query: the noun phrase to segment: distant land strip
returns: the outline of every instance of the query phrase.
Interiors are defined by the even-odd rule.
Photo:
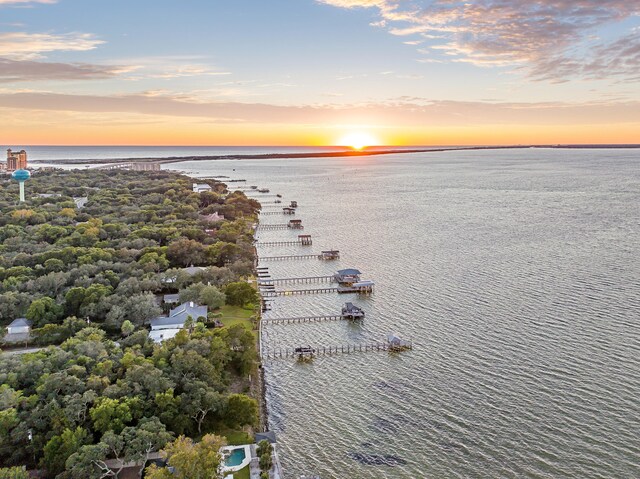
[[[312,158],[351,157],[386,155],[393,154],[426,153],[457,151],[496,150],[517,149],[533,149],[537,148],[552,149],[619,149],[640,148],[640,144],[575,144],[559,145],[527,145],[493,146],[447,147],[415,149],[364,150],[352,150],[328,152],[284,153],[219,155],[174,157],[159,158],[155,157],[141,158],[81,159],[35,160],[30,163],[81,164],[101,164],[147,162],[163,164],[168,163],[176,163],[190,161],[242,160],[279,159]]]

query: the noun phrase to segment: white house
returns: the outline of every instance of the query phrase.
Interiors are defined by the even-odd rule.
[[[30,334],[32,322],[24,318],[19,318],[10,323],[7,327],[7,334],[11,335],[18,334]]]
[[[187,302],[171,310],[168,316],[158,317],[150,321],[151,329],[149,336],[154,342],[161,342],[172,338],[183,328],[188,317],[191,317],[194,321],[201,317],[207,317],[209,307],[196,305],[194,302]]]
[[[197,193],[200,193],[208,191],[212,191],[212,190],[211,186],[207,184],[203,184],[193,183],[193,191]]]

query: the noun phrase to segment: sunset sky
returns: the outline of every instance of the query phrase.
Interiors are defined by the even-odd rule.
[[[640,143],[640,1],[630,0],[37,0],[0,0],[0,143],[14,146],[40,144],[196,145],[334,145],[353,134],[367,134],[378,144],[421,145],[548,143]]]

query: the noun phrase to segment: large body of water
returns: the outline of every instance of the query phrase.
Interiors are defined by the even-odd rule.
[[[346,299],[366,309],[367,317],[361,322],[266,326],[263,348],[356,343],[384,339],[391,330],[414,342],[414,350],[403,354],[369,353],[318,358],[306,365],[290,361],[270,361],[265,364],[270,427],[278,434],[287,478],[310,472],[328,478],[640,478],[640,152],[636,150],[514,150],[401,155],[387,157],[181,163],[172,166],[195,173],[243,178],[299,202],[298,216],[314,239],[314,247],[260,248],[260,255],[297,253],[337,247],[343,254],[339,262],[304,261],[268,262],[273,278],[328,274],[341,267],[356,267],[377,284],[371,297],[312,295],[278,298],[267,318],[336,313]],[[293,231],[262,232],[261,239],[296,238]],[[283,223],[286,217],[264,216],[263,223]]]
[[[343,151],[348,148],[336,146],[323,147],[289,146],[266,147],[254,146],[239,147],[235,146],[110,146],[19,146],[9,146],[14,150],[26,149],[30,159],[42,162],[66,160],[94,160],[98,163],[102,160],[144,158],[167,158],[201,156],[256,155],[283,153],[313,153]],[[400,149],[413,149],[422,147],[409,146],[411,147],[391,147],[395,150]],[[372,147],[369,149],[387,149],[390,147]],[[426,148],[439,148],[431,146]]]

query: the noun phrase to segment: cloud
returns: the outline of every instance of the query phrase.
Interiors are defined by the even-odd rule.
[[[84,33],[52,34],[40,33],[10,32],[0,33],[0,57],[21,60],[32,60],[36,58],[41,58],[43,53],[47,53],[57,51],[86,51],[91,50],[104,43],[103,41],[96,39],[93,35]]]
[[[52,4],[57,3],[57,0],[0,0],[0,6],[7,5],[27,5],[35,3],[44,4]]]
[[[428,39],[444,37],[434,48],[453,61],[466,62],[481,66],[507,66],[521,68],[534,80],[562,81],[573,78],[636,78],[640,73],[640,69],[636,61],[625,61],[617,51],[626,43],[621,38],[608,43],[593,38],[598,30],[612,24],[618,24],[640,14],[640,2],[627,0],[393,0],[316,0],[321,3],[343,8],[374,8],[391,33],[400,36],[417,36]],[[630,31],[628,40],[637,43],[637,32]]]
[[[113,77],[128,70],[126,67],[97,65],[78,63],[51,63],[32,61],[19,61],[0,58],[0,83],[9,83],[33,81],[66,80],[82,80],[101,79]]]
[[[504,125],[516,124],[525,125],[571,125],[640,123],[640,102],[605,101],[578,103],[547,102],[543,103],[533,103],[437,101],[417,98],[402,98],[389,102],[354,105],[313,105],[285,106],[260,103],[220,102],[197,102],[162,91],[120,96],[102,96],[28,92],[0,94],[0,108],[20,110],[87,113],[140,114],[158,117],[176,117],[202,119],[212,122],[229,124],[244,123],[315,125],[358,123],[365,121],[370,125],[429,126]]]

